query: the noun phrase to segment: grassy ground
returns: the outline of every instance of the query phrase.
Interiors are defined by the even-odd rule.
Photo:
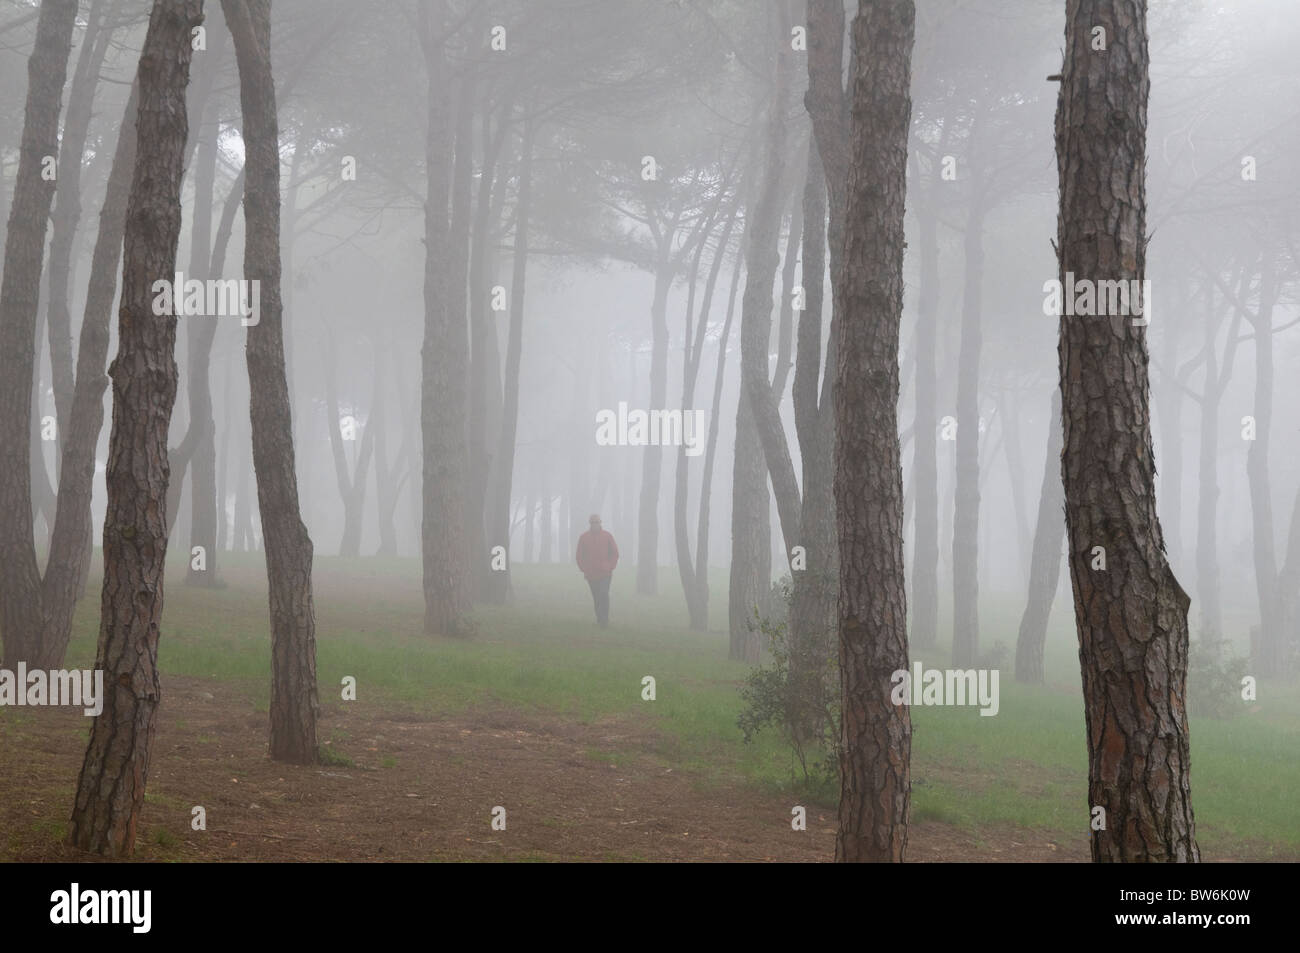
[[[475,711],[507,711],[588,726],[618,720],[652,732],[657,756],[701,789],[739,779],[759,796],[790,794],[829,808],[829,793],[800,787],[789,750],[770,732],[746,746],[735,723],[741,707],[737,691],[747,667],[726,660],[724,577],[715,580],[710,632],[690,632],[673,570],[660,570],[661,597],[634,596],[630,572],[618,573],[613,590],[613,625],[605,631],[593,626],[588,592],[579,573],[566,566],[516,566],[514,605],[476,610],[477,635],[463,642],[426,638],[422,633],[418,562],[410,560],[342,560],[318,558],[315,578],[320,692],[324,704],[337,703],[343,677],[356,677],[358,700],[472,722]],[[1085,739],[1071,617],[1058,605],[1048,643],[1048,686],[1028,688],[1014,684],[1008,664],[1003,672],[999,715],[981,718],[976,708],[914,708],[913,819],[953,825],[994,849],[1020,830],[1076,842],[1087,829]],[[1298,690],[1263,682],[1258,701],[1228,719],[1192,719],[1192,779],[1199,838],[1206,858],[1300,858],[1300,701]],[[206,590],[184,587],[179,564],[170,574],[159,661],[163,675],[203,681],[245,694],[256,711],[266,712],[269,663],[262,556],[227,556],[221,570],[227,588]],[[98,584],[94,580],[80,609],[68,667],[91,667],[97,626]],[[1020,608],[1010,602],[991,605],[983,621],[985,645],[1013,644]],[[347,765],[358,753],[347,737],[327,737],[334,758]],[[586,746],[587,757],[616,763],[625,753],[597,742]],[[657,700],[642,701],[642,677],[656,678]],[[945,655],[939,652],[919,655],[927,667],[946,667]],[[0,710],[0,726],[18,713]]]

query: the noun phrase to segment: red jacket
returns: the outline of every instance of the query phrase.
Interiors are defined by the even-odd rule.
[[[604,578],[610,576],[618,564],[619,552],[612,534],[602,529],[594,529],[582,534],[579,540],[576,557],[578,566],[588,580]]]

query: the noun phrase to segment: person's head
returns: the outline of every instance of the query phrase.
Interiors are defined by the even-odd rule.
[[[601,517],[597,514],[592,514],[589,519],[589,526],[591,531],[599,531],[601,528]]]

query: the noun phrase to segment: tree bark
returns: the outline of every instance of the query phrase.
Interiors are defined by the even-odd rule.
[[[104,578],[96,668],[105,671],[103,709],[93,722],[77,786],[68,839],[77,848],[117,858],[131,855],[143,804],[160,689],[157,662],[167,538],[164,507],[169,474],[166,440],[176,393],[175,316],[153,314],[153,281],[173,277],[181,222],[181,190],[188,123],[185,96],[192,54],[190,31],[202,21],[202,0],[155,2],[138,69],[138,148],[125,227],[118,351],[109,372],[113,385],[113,424],[106,470],[108,503],[103,532]]]
[[[271,56],[270,0],[222,0],[222,7],[233,38],[239,70],[243,137],[246,148],[244,212],[246,232],[244,270],[247,280],[260,282],[260,321],[247,329],[246,360],[249,378],[253,460],[268,578],[272,651],[272,678],[270,708],[270,753],[273,760],[301,764],[314,763],[318,757],[316,727],[318,711],[312,569],[313,545],[300,515],[292,429],[292,417],[284,354],[280,246],[280,166],[278,124]]]
[[[910,813],[910,710],[891,702],[892,673],[908,668],[903,542],[903,492],[897,416],[899,389],[899,331],[903,300],[904,208],[910,112],[910,62],[916,24],[912,0],[882,0],[861,7],[853,25],[852,160],[846,209],[842,275],[835,282],[839,317],[836,330],[834,493],[839,530],[839,618],[842,707],[841,793],[836,861],[903,861]]]
[[[1092,857],[1095,862],[1199,861],[1189,784],[1189,737],[1185,706],[1189,600],[1166,561],[1154,490],[1154,462],[1148,401],[1148,357],[1145,327],[1127,315],[1080,317],[1061,314],[1059,346],[1063,436],[1062,468],[1071,576],[1079,641],[1089,760],[1089,808],[1104,808],[1106,828],[1092,833]],[[1057,244],[1061,282],[1069,271],[1084,280],[1143,280],[1145,273],[1145,167],[1149,61],[1145,3],[1122,0],[1067,0],[1065,55],[1055,124],[1060,196]],[[1093,30],[1104,27],[1108,51],[1092,51]],[[1097,568],[1095,546],[1104,548],[1106,569]]]

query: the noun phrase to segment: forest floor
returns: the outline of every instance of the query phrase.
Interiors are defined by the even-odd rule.
[[[262,555],[227,555],[218,587],[169,586],[159,653],[162,693],[135,856],[142,861],[556,861],[828,861],[834,857],[835,789],[800,777],[785,741],[769,729],[745,744],[737,724],[747,666],[726,660],[725,599],[715,599],[709,632],[688,631],[679,592],[650,598],[615,587],[613,626],[597,630],[581,575],[560,565],[516,566],[513,605],[476,609],[474,637],[451,641],[424,636],[418,562],[318,558],[314,569],[322,763],[306,767],[273,763],[268,756],[269,650]],[[1048,642],[1048,685],[1023,687],[1004,673],[998,717],[982,717],[975,708],[913,707],[911,861],[1087,861],[1087,778],[1077,660],[1068,613],[1058,612]],[[1206,861],[1300,860],[1300,690],[1265,684],[1259,700],[1228,717],[1192,717],[1193,786],[1200,845]],[[0,861],[87,860],[63,842],[91,721],[77,709],[0,707]],[[82,599],[66,666],[87,669],[94,663],[99,599]],[[997,632],[1014,632],[1020,606],[991,604],[986,620],[991,652],[998,654]],[[806,807],[807,830],[791,829],[794,807]],[[656,676],[657,699],[642,698],[642,678]],[[942,666],[944,654],[932,648],[913,657]],[[206,831],[191,827],[195,807],[204,808]],[[505,808],[505,831],[491,825],[497,807]],[[349,679],[356,685],[355,701],[342,698]]]
[[[609,717],[584,725],[553,715],[496,709],[474,711],[457,718],[334,703],[320,720],[323,735],[346,740],[346,753],[326,756],[336,763],[305,767],[276,764],[266,756],[267,716],[228,685],[194,677],[165,676],[136,859],[168,861],[826,861],[834,856],[835,808],[808,803],[806,832],[792,831],[790,799],[754,790],[740,778],[718,779],[676,769],[659,753],[663,741],[629,718]],[[10,709],[0,726],[0,856],[10,861],[84,861],[85,855],[61,843],[84,747],[86,718],[68,709]],[[1087,861],[1087,838],[1062,843],[1045,833],[1009,828],[974,833],[946,823],[922,820],[910,828],[909,859],[916,861]],[[491,814],[497,805],[506,808],[506,831],[492,831]],[[207,831],[191,830],[194,806],[205,808]]]

